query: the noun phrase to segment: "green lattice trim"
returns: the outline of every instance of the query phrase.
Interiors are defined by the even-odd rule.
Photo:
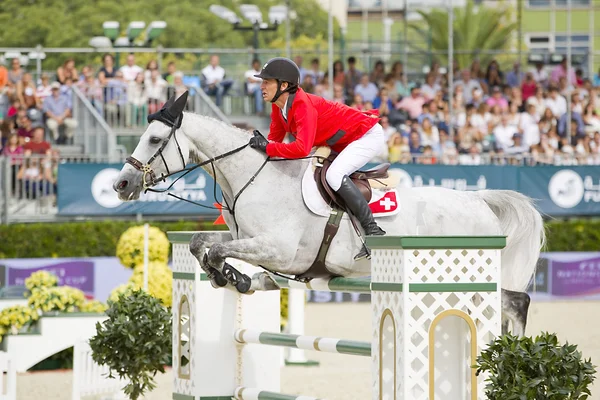
[[[195,231],[178,231],[174,232],[167,232],[167,236],[170,242],[173,243],[183,243],[188,244],[195,233],[198,233]]]
[[[374,236],[366,238],[366,243],[372,249],[503,249],[506,245],[506,236],[478,236],[474,237],[470,236],[408,236],[404,237],[398,236]]]

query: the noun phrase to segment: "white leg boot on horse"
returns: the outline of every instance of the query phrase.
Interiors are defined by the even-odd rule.
[[[340,188],[336,191],[344,201],[350,211],[359,221],[364,231],[365,236],[373,236],[371,235],[381,236],[387,233],[377,225],[374,218],[371,210],[366,200],[363,195],[348,176],[344,176]],[[370,258],[370,252],[364,244],[362,249],[353,259],[358,260],[365,258]]]

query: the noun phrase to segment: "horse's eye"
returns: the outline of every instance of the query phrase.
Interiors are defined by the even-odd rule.
[[[150,143],[153,144],[158,144],[163,140],[159,137],[153,137],[151,138],[150,139]]]

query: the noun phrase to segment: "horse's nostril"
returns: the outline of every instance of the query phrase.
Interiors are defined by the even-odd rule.
[[[128,185],[128,181],[126,180],[124,180],[119,183],[118,188],[120,190],[124,189]]]

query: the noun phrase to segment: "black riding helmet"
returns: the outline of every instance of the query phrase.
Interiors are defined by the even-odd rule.
[[[253,76],[264,79],[276,79],[278,82],[278,86],[277,91],[271,102],[275,102],[283,92],[295,92],[300,82],[300,72],[298,66],[290,59],[281,57],[277,57],[268,61],[263,67],[260,73]],[[281,82],[288,82],[288,88],[281,92]]]

